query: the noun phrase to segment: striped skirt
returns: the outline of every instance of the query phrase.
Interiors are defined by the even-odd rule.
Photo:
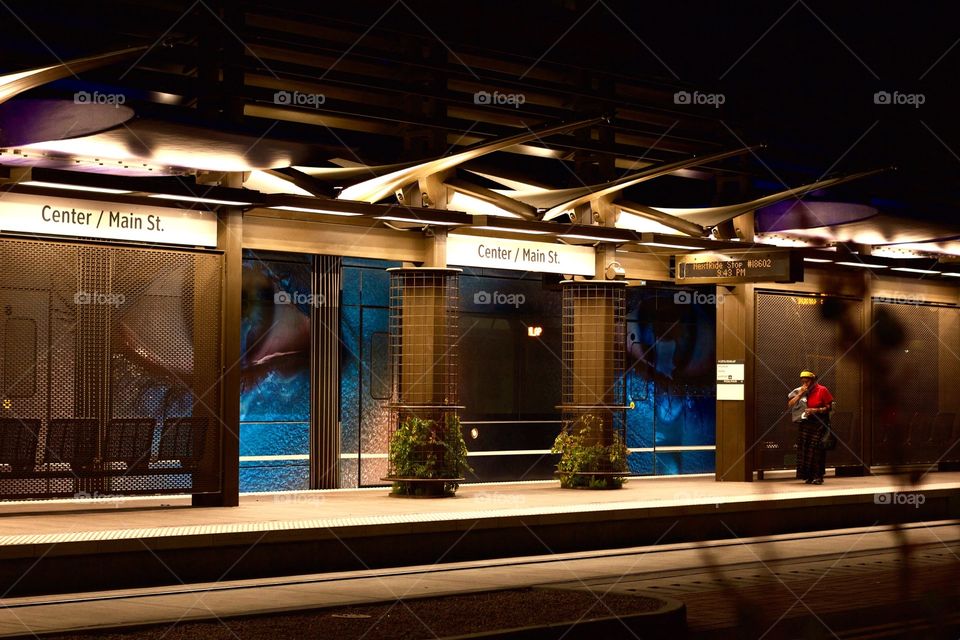
[[[820,441],[825,429],[819,420],[813,419],[798,422],[799,430],[797,452],[797,478],[804,480],[822,478],[825,473],[825,463],[826,451],[820,448]]]

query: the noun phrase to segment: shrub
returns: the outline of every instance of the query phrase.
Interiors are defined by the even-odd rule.
[[[463,437],[459,419],[454,413],[446,417],[443,427],[438,428],[436,421],[411,415],[405,418],[391,438],[388,455],[391,476],[394,480],[393,493],[397,495],[450,495],[460,486],[455,480],[471,469],[467,463],[468,451]],[[436,484],[416,482],[404,482],[403,479],[438,480]]]
[[[592,414],[585,414],[558,435],[551,452],[562,456],[557,466],[557,475],[563,488],[587,488],[596,489],[619,488],[623,485],[624,479],[629,474],[626,458],[629,452],[618,430],[613,430],[610,444],[603,445],[603,419]],[[623,475],[610,474],[623,471]]]

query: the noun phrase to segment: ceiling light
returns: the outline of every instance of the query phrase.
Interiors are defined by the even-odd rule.
[[[785,237],[774,235],[769,235],[759,234],[755,237],[757,241],[766,244],[782,247],[805,247],[810,246],[810,243],[802,239],[796,238]]]
[[[248,202],[234,201],[182,195],[164,194],[152,194],[147,197],[168,200],[175,200],[211,204],[245,206],[253,203]]]
[[[150,97],[155,101],[163,104],[174,105],[181,104],[184,100],[182,96],[174,94],[156,91],[150,91]]]
[[[625,229],[616,229],[608,227],[599,227],[588,225],[575,225],[566,227],[572,232],[556,234],[558,238],[568,238],[572,240],[589,240],[593,242],[614,242],[621,243],[629,242],[637,237],[631,232]],[[609,231],[611,235],[592,234],[593,228],[600,232]],[[579,229],[583,229],[584,233],[576,233]]]
[[[500,232],[536,235],[547,235],[551,233],[551,231],[519,228],[493,226],[485,225],[479,226],[472,226],[471,229],[496,231]]]
[[[676,235],[677,229],[655,220],[637,215],[621,208],[616,223],[616,228],[628,229],[642,233],[655,233],[669,235]]]
[[[912,273],[925,274],[940,274],[941,272],[935,270],[925,269],[906,267],[894,267],[890,270],[899,271]]]
[[[853,262],[839,261],[835,264],[839,265],[855,267],[862,268],[872,268],[881,269],[888,267],[885,265],[874,264],[859,262]]]
[[[871,252],[872,256],[881,257],[907,259],[914,259],[927,257],[921,252],[900,247],[884,246],[874,246]]]
[[[832,260],[820,258],[812,258],[806,257],[802,259],[806,262],[817,263],[829,263],[833,262]]]
[[[518,153],[542,158],[557,159],[563,158],[565,152],[561,150],[556,150],[543,147],[521,144],[523,145],[515,145],[513,151]]]
[[[627,241],[626,239],[618,238],[602,237],[583,234],[560,234],[559,237],[569,239],[578,239],[601,242],[618,242],[622,243]]]
[[[387,215],[382,216],[376,216],[376,219],[388,221],[393,221],[406,222],[418,224],[428,224],[454,226],[464,224],[456,221],[438,220],[432,219],[411,217]]]
[[[243,188],[258,191],[262,194],[270,194],[293,195],[303,196],[308,198],[313,197],[312,193],[298,186],[284,177],[259,170],[255,170],[250,173],[248,178],[243,182]]]
[[[115,194],[127,194],[132,192],[129,190],[117,189],[79,185],[68,184],[39,181],[27,181],[19,183],[24,186],[42,187],[68,190],[85,191],[98,193]]]
[[[448,203],[449,208],[454,210],[461,211],[474,215],[483,215],[495,217],[508,218],[516,219],[521,217],[516,213],[512,212],[500,207],[495,204],[451,188],[452,193]]]
[[[640,245],[644,246],[648,246],[664,248],[668,248],[688,250],[698,250],[704,248],[699,246],[694,246],[657,242],[641,242]]]
[[[362,216],[362,213],[345,211],[338,211],[326,209],[292,206],[283,205],[281,206],[271,206],[267,208],[271,209],[302,212],[341,216]]]

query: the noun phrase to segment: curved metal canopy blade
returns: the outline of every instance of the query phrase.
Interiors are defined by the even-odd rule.
[[[759,150],[763,146],[757,145],[700,157],[696,157],[667,164],[637,172],[607,183],[584,188],[579,190],[582,194],[554,206],[544,213],[543,220],[548,221],[578,206],[599,198],[619,192],[634,185],[671,173],[678,170],[721,160],[754,151]]]
[[[443,183],[448,187],[456,191],[493,205],[505,211],[516,215],[523,219],[532,220],[537,220],[537,209],[520,201],[490,189],[461,178],[451,177]]]
[[[684,221],[706,227],[715,226],[740,215],[781,201],[817,190],[849,182],[884,172],[888,168],[880,168],[822,180],[816,182],[771,194],[748,202],[717,207],[683,209],[679,208],[655,207],[645,206],[641,208],[649,213],[667,214]]]
[[[411,162],[399,163],[384,165],[362,165],[342,167],[328,167],[294,166],[294,169],[315,179],[332,182],[352,182],[363,179],[371,179],[380,177],[399,170],[419,165],[423,161],[413,161]]]
[[[270,169],[300,164],[326,150],[306,143],[267,138],[247,132],[222,131],[197,124],[179,123],[144,118],[132,120],[127,124],[90,136],[32,144],[22,148],[48,152],[44,154],[32,154],[30,163],[36,166],[72,166],[72,162],[64,163],[64,159],[103,158],[135,162],[149,163],[154,166],[221,171],[248,171],[256,169]]]
[[[68,61],[53,65],[0,76],[0,104],[20,93],[58,79],[115,63],[130,58],[147,50],[148,46],[141,46]]]
[[[375,203],[393,194],[399,189],[422,178],[457,166],[472,159],[516,145],[549,136],[605,122],[603,117],[553,126],[537,131],[531,131],[483,143],[463,151],[395,171],[351,186],[341,192],[339,199],[369,202]]]
[[[684,234],[696,237],[703,237],[709,234],[703,226],[653,208],[630,201],[618,200],[614,204],[624,211],[658,223]],[[621,226],[618,221],[617,226],[621,228],[630,228],[626,226]]]
[[[550,209],[560,204],[590,193],[599,186],[587,186],[585,187],[576,187],[560,189],[540,190],[524,192],[508,192],[498,191],[521,202],[525,203],[538,209]]]

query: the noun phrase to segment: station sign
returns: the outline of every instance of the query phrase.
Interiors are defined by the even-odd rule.
[[[51,235],[189,246],[215,247],[217,243],[217,218],[214,212],[209,211],[90,200],[68,197],[27,195],[7,192],[0,195],[0,232],[15,232],[42,235]]]
[[[803,280],[803,262],[800,254],[786,250],[766,252],[751,251],[696,253],[676,256],[674,277],[675,283],[694,284],[734,284],[754,282],[794,282]]]
[[[481,267],[518,271],[590,276],[596,276],[596,260],[594,248],[590,247],[557,244],[491,237],[450,234],[447,239],[447,265]]]

